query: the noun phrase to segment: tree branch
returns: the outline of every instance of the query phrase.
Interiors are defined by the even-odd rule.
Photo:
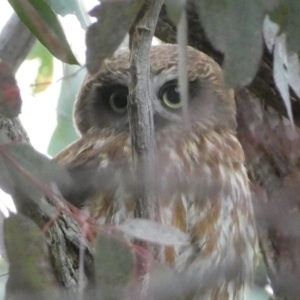
[[[12,16],[3,28],[0,34],[0,58],[4,61],[8,63],[12,66],[14,72],[16,72],[20,65],[24,61],[35,42],[36,39],[15,13]]]
[[[137,196],[137,210],[138,212],[136,217],[160,221],[159,205],[156,193],[156,169],[154,128],[153,115],[151,101],[153,92],[149,85],[150,79],[150,49],[155,28],[163,0],[154,0],[152,1],[145,1],[145,4],[140,13],[132,30],[131,41],[131,47],[130,70],[131,80],[129,88],[129,115],[133,154],[136,170],[137,177],[141,183],[141,189]],[[153,252],[157,252],[152,248]]]

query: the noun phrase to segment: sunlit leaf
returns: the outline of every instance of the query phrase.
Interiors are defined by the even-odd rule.
[[[205,31],[209,39],[215,48],[221,51],[225,54],[225,58],[223,66],[226,84],[231,87],[244,86],[250,83],[257,71],[262,54],[263,47],[262,40],[262,26],[266,11],[265,7],[255,1],[225,0],[221,1],[217,0],[198,0],[197,2],[199,15]]]
[[[272,53],[275,42],[277,36],[279,32],[279,26],[275,22],[271,21],[268,15],[265,18],[263,26],[263,34],[265,43],[269,51]]]
[[[62,16],[64,16],[68,14],[75,14],[80,23],[82,28],[86,30],[87,24],[83,14],[80,7],[78,0],[45,0],[48,5],[58,14]]]
[[[99,20],[88,27],[86,38],[87,51],[86,52],[86,62],[88,70],[92,75],[99,70],[104,59],[111,56],[121,43],[134,21],[144,1],[142,0],[115,0],[111,1],[107,0],[101,2],[101,5],[96,6],[90,13],[91,16],[95,17]]]
[[[147,241],[163,245],[186,245],[190,243],[190,240],[188,235],[174,227],[169,225],[162,224],[152,221],[144,219],[133,219],[125,222],[119,225],[118,228],[124,232],[131,235],[136,238]]]
[[[273,74],[274,80],[279,91],[283,99],[284,103],[286,107],[288,117],[293,123],[293,117],[290,96],[289,89],[288,80],[285,68],[285,65],[287,65],[287,58],[285,38],[286,38],[284,33],[277,37],[276,39],[274,49],[274,61]]]
[[[76,59],[71,50],[64,33],[62,28],[55,14],[52,10],[44,0],[25,0],[21,1],[17,0],[9,0],[9,2],[12,6],[19,17],[25,24],[30,30],[49,51],[56,57],[62,61],[71,64],[79,64]]]
[[[99,299],[114,300],[119,300],[127,299],[130,285],[134,275],[134,259],[129,246],[110,237],[99,235],[97,241],[95,260],[96,285],[97,291],[100,295]]]
[[[38,59],[40,64],[38,70],[37,75],[35,80],[35,84],[33,88],[33,93],[35,94],[41,92],[42,92],[47,89],[52,82],[54,69],[54,62],[53,57],[47,49],[41,43],[37,42],[34,47],[29,54],[27,58],[27,59],[31,60],[34,59]]]
[[[0,114],[6,117],[11,118],[17,117],[21,111],[22,101],[19,88],[16,82],[15,76],[14,76],[12,68],[6,63],[0,60]]]

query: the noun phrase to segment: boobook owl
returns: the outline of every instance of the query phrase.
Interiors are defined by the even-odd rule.
[[[251,280],[254,270],[257,243],[254,219],[248,180],[244,162],[244,153],[236,137],[236,111],[233,93],[225,87],[221,68],[208,56],[192,48],[188,47],[188,68],[189,90],[188,115],[190,128],[187,132],[182,120],[182,105],[177,84],[178,78],[178,50],[176,45],[167,44],[152,47],[150,53],[151,64],[150,85],[153,90],[152,104],[155,132],[158,182],[157,193],[160,205],[162,223],[170,225],[188,234],[191,242],[186,246],[165,247],[161,259],[162,263],[169,265],[177,274],[183,274],[200,285],[182,299],[224,299],[239,300],[244,299],[247,283]],[[75,105],[75,123],[82,137],[59,154],[55,159],[70,171],[79,189],[65,196],[97,220],[99,225],[116,225],[135,217],[135,212],[134,181],[138,181],[134,176],[129,122],[127,112],[128,86],[130,81],[129,68],[129,50],[122,50],[104,64],[96,76],[90,77],[86,80],[82,87]],[[209,284],[204,287],[200,284],[206,276],[210,278]]]

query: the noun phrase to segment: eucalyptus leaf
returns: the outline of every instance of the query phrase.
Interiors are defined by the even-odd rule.
[[[168,246],[181,245],[186,245],[190,243],[189,236],[185,233],[172,226],[158,223],[156,222],[144,219],[133,219],[125,222],[119,225],[118,228],[127,234],[131,235],[135,238],[146,241]]]
[[[41,299],[48,300],[61,299],[59,294],[58,285],[53,274],[45,238],[36,224],[31,219],[19,214],[17,215],[13,215],[4,221],[4,231],[6,252],[10,263],[9,268],[9,278],[6,287],[6,299]]]
[[[89,73],[94,74],[99,70],[104,59],[111,56],[117,49],[125,37],[127,32],[128,32],[144,2],[143,0],[106,0],[101,3],[101,5],[96,6],[90,13],[90,15],[97,18],[97,22],[88,27],[86,35],[86,44],[87,48],[86,55],[86,62]]]
[[[164,3],[166,7],[167,11],[169,17],[176,26],[179,21],[182,9],[184,9],[186,4],[186,0],[165,0]]]
[[[250,83],[257,72],[261,57],[263,48],[262,37],[262,26],[266,12],[266,8],[258,2],[254,1],[226,0],[221,1],[217,0],[198,0],[196,3],[198,8],[198,12],[205,31],[209,39],[214,47],[225,54],[225,58],[223,67],[225,75],[225,81],[229,87],[245,86]]]
[[[272,53],[275,42],[277,36],[279,32],[279,25],[271,20],[270,21],[270,17],[267,15],[265,18],[263,26],[263,34],[265,43],[269,51]]]
[[[65,36],[64,32],[58,19],[56,15],[46,2],[43,0],[8,0],[12,6],[19,17],[29,29],[46,48],[57,58],[66,63],[73,64],[79,64],[73,54]]]
[[[284,33],[277,37],[276,39],[274,49],[274,58],[273,75],[276,86],[278,89],[283,99],[287,112],[287,114],[291,122],[293,123],[293,117],[291,104],[287,74],[285,67],[287,64],[287,60],[286,45],[285,40],[286,38]]]
[[[134,261],[132,253],[129,246],[124,243],[115,240],[114,238],[103,235],[98,235],[95,257],[95,271],[96,275],[95,278],[98,297],[97,299],[114,300],[121,300],[128,299],[130,284],[133,279],[134,269]]]
[[[300,20],[299,16],[300,8],[300,1],[294,0],[286,0],[280,2],[280,6],[271,14],[271,19],[276,22],[280,25],[281,32],[285,32],[287,40],[287,48],[289,52],[294,53],[300,51]]]
[[[288,58],[288,71],[287,69],[288,82],[290,86],[299,98],[300,98],[300,67],[299,58],[297,54],[295,53],[293,54],[289,54],[287,60]]]

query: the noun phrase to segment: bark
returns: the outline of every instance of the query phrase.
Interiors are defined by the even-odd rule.
[[[20,20],[18,16],[14,13],[12,16],[3,28],[0,35],[0,59],[10,64],[16,73],[17,70],[28,54],[36,40],[36,39],[31,33],[28,29]]]

